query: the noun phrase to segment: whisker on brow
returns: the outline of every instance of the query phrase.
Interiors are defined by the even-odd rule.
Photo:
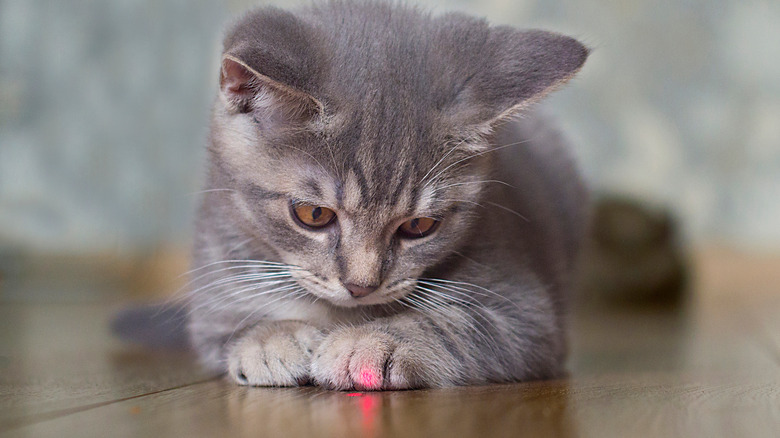
[[[448,152],[437,161],[421,179],[418,183],[419,186],[426,182],[426,178],[434,171],[436,167],[440,164],[451,154],[456,150],[464,143],[471,141],[479,137],[479,134],[474,134],[470,136],[463,139],[452,147]]]
[[[480,184],[495,183],[503,185],[512,188],[517,188],[510,184],[500,180],[481,180],[479,181],[472,181],[464,182],[449,184],[444,186],[438,187],[431,193],[436,194],[448,188],[459,186],[475,184]]]
[[[504,149],[508,147],[514,146],[526,143],[531,141],[531,138],[526,140],[520,141],[496,147],[470,155],[454,162],[435,174],[430,180],[423,185],[424,188],[427,187],[446,171],[456,165],[464,161],[484,155],[493,152]]]

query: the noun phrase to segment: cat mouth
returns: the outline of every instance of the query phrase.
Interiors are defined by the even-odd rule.
[[[312,296],[324,300],[333,305],[340,307],[351,308],[367,306],[391,304],[397,302],[403,298],[415,288],[416,280],[408,278],[396,281],[386,285],[381,285],[370,291],[351,291],[347,286],[342,284],[334,285],[327,284],[320,281],[313,281],[310,279],[299,278],[298,283]]]

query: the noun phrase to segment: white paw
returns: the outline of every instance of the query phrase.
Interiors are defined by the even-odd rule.
[[[327,388],[342,390],[350,389],[367,390],[416,388],[442,385],[432,375],[437,367],[430,351],[418,342],[410,343],[396,337],[383,330],[366,326],[341,329],[331,332],[322,342],[316,352],[312,362],[311,375],[316,384]]]
[[[299,321],[278,321],[262,323],[246,331],[228,350],[228,376],[240,385],[263,386],[297,386],[305,384],[310,381],[310,366],[312,355],[323,335],[319,329]]]

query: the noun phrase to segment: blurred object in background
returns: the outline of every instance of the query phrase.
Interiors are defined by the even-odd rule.
[[[583,303],[601,302],[636,305],[673,305],[682,302],[690,274],[690,268],[680,242],[679,232],[680,224],[674,215],[666,209],[626,197],[604,196],[595,203],[589,238],[581,261],[580,296]]]

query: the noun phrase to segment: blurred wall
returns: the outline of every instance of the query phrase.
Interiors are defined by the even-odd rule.
[[[161,246],[187,246],[202,173],[209,107],[215,91],[221,30],[231,17],[248,7],[249,1],[120,0],[0,0],[0,251],[31,250],[47,252],[106,252],[131,253]],[[698,243],[715,241],[744,246],[780,247],[780,1],[666,0],[651,2],[643,0],[462,0],[417,2],[435,10],[461,10],[484,16],[497,23],[544,28],[575,35],[596,50],[579,78],[546,102],[574,142],[589,180],[598,190],[634,194],[672,207],[684,221],[687,237]],[[279,6],[302,2],[276,2]]]

